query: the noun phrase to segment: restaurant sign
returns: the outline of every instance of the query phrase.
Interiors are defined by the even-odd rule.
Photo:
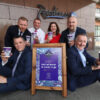
[[[38,9],[39,7],[39,11],[37,17],[40,18],[40,14],[44,19],[50,18],[63,19],[67,17],[68,15],[66,12],[62,13],[64,12],[60,12],[57,10],[59,9],[54,6],[52,9],[53,10],[48,10],[42,5],[38,4],[37,7]]]

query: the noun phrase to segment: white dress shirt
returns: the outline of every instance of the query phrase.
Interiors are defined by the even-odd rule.
[[[18,34],[19,36],[23,36],[23,32],[21,32],[20,28]]]
[[[86,58],[83,53],[84,52],[84,48],[83,50],[80,50],[77,48],[78,51],[82,61],[84,67],[86,67]]]
[[[37,30],[37,35],[40,43],[44,43],[45,39],[45,32],[40,28],[38,29]],[[35,28],[32,27],[32,28],[27,29],[32,33],[30,34],[33,34],[35,32]],[[31,36],[32,36],[32,35],[31,35]]]

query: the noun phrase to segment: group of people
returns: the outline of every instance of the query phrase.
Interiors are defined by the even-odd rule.
[[[88,54],[86,50],[87,46],[88,46],[87,39],[86,31],[83,29],[79,27],[77,27],[77,19],[76,15],[73,14],[75,13],[71,13],[67,19],[67,29],[65,29],[60,35],[60,30],[58,24],[55,22],[51,22],[49,25],[47,34],[40,28],[41,22],[41,20],[37,18],[33,20],[33,27],[28,29],[28,22],[27,18],[23,17],[20,17],[18,20],[18,24],[16,25],[11,25],[7,30],[5,37],[5,46],[8,47],[12,47],[12,52],[11,57],[5,57],[5,55],[4,51],[2,51],[1,56],[2,61],[0,63],[0,93],[1,93],[18,90],[25,90],[30,88],[31,82],[32,61],[32,48],[35,43],[64,43],[66,44],[67,60],[67,75],[68,89],[72,91],[75,91],[78,87],[82,87],[93,83],[100,79],[100,63],[99,59],[97,59]],[[30,41],[27,41],[27,36],[31,37],[30,38]]]

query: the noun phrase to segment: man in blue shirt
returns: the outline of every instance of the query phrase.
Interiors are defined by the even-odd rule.
[[[86,46],[87,41],[87,37],[86,34],[82,33],[81,33],[77,35],[74,42],[75,44],[75,45],[68,49],[67,53],[68,59],[67,64],[68,62],[68,89],[72,91],[75,91],[77,88],[89,85],[97,81],[98,80],[100,80],[100,61],[97,59],[93,57],[89,54],[87,52],[85,48]]]

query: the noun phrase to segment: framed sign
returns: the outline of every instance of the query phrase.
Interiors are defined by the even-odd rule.
[[[34,96],[36,89],[51,90],[58,90],[62,91],[62,94],[65,98],[67,95],[67,81],[66,83],[67,79],[66,68],[67,67],[66,64],[66,48],[64,43],[57,43],[51,44],[52,43],[48,44],[34,44],[33,48],[32,69],[32,93]]]

